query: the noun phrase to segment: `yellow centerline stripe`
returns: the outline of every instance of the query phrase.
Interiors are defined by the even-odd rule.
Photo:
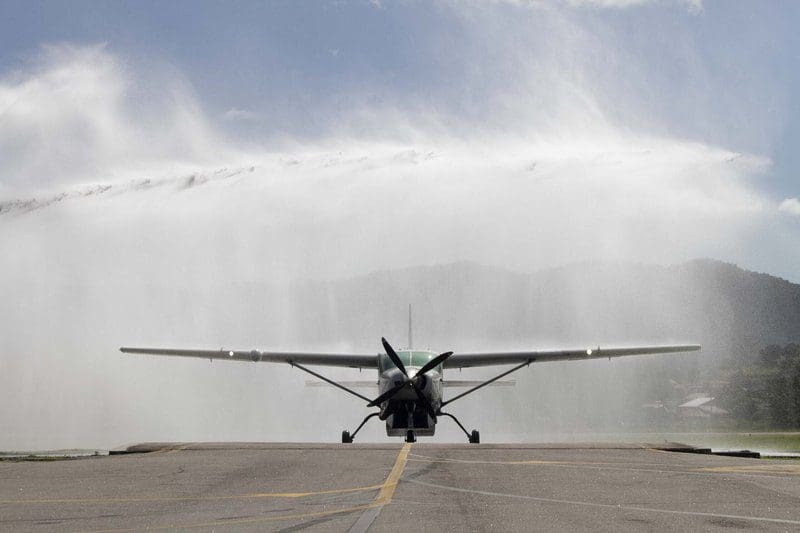
[[[387,504],[391,501],[396,488],[407,462],[411,447],[411,443],[405,443],[402,448],[389,475],[384,483],[382,488],[375,500],[376,503],[380,502],[382,505]]]
[[[188,524],[176,524],[165,526],[147,526],[146,529],[157,530],[183,529],[258,523],[287,520],[313,518],[379,508],[391,502],[395,491],[408,459],[411,447],[411,443],[405,443],[402,448],[386,480],[381,484],[364,487],[303,493],[271,493],[236,496],[202,497],[186,498],[166,498],[152,499],[158,501],[166,501],[190,499],[195,500],[215,500],[270,496],[283,497],[299,497],[304,496],[373,490],[380,488],[380,492],[372,502],[367,504],[331,510],[298,514],[258,517],[227,520],[220,520],[202,523]],[[110,532],[135,531],[131,529],[112,529],[96,530],[95,533]],[[148,499],[129,499],[117,501],[151,501]],[[66,500],[72,502],[84,502],[93,500]],[[23,502],[18,500],[10,500],[11,504]],[[55,502],[58,500],[48,500],[44,502]]]

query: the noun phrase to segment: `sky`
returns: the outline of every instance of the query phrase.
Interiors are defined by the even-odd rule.
[[[302,402],[290,369],[210,368],[119,357],[121,344],[195,345],[327,350],[348,348],[354,339],[332,338],[313,346],[303,332],[314,324],[282,322],[282,301],[264,302],[255,287],[274,286],[277,295],[296,280],[349,279],[378,270],[469,261],[522,272],[594,261],[672,264],[707,256],[800,282],[800,57],[800,4],[794,1],[604,0],[165,2],[0,2],[0,294],[0,416],[13,429],[0,448],[114,445],[125,439],[210,440],[222,438],[204,423],[207,412],[240,428],[239,439],[330,437],[291,433]],[[264,380],[278,384],[295,411],[266,414],[259,408]],[[374,316],[391,317],[408,304],[374,299]],[[164,404],[188,410],[183,434]],[[217,382],[220,396],[204,394]],[[602,344],[631,339],[598,339]]]
[[[335,0],[316,2],[22,2],[0,1],[0,200],[10,202],[77,194],[75,188],[151,179],[184,179],[195,172],[203,181],[226,168],[258,168],[258,194],[294,196],[316,180],[309,203],[323,213],[370,209],[394,187],[399,202],[419,201],[426,208],[444,200],[450,205],[433,225],[451,227],[429,240],[453,239],[461,201],[464,214],[489,213],[518,213],[506,222],[514,228],[552,226],[549,231],[584,248],[581,254],[538,240],[537,259],[508,257],[507,248],[517,247],[524,234],[501,239],[504,249],[491,249],[494,227],[484,226],[483,236],[426,256],[413,253],[416,245],[427,253],[437,245],[376,229],[374,239],[394,239],[407,263],[476,260],[527,269],[574,261],[589,253],[598,258],[671,262],[709,256],[799,281],[800,213],[799,150],[800,38],[795,30],[800,14],[797,2],[717,2],[712,0],[388,1]],[[265,191],[262,170],[283,161],[304,167],[277,170],[292,184]],[[344,176],[314,165],[325,159],[350,166]],[[322,225],[298,237],[309,243],[325,239]],[[349,268],[301,272],[310,276],[348,275]],[[362,270],[386,267],[386,263],[365,261]],[[399,182],[378,186],[382,173]],[[405,217],[419,218],[422,208],[406,210]],[[522,168],[530,172],[525,178],[508,178]],[[329,219],[351,232],[340,216]],[[401,167],[409,162],[418,168],[409,174]],[[554,221],[566,209],[577,213]],[[638,235],[624,235],[636,225]]]

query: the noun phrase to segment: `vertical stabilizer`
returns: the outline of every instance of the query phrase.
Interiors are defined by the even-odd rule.
[[[410,351],[413,347],[412,340],[412,313],[411,304],[409,304],[408,309],[408,348]]]

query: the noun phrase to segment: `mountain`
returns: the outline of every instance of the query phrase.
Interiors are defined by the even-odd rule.
[[[800,341],[800,285],[715,260],[698,260],[671,266],[636,264],[579,264],[525,274],[468,263],[461,263],[385,271],[343,281],[309,282],[293,287],[296,319],[316,325],[308,334],[316,343],[331,338],[361,339],[365,331],[392,336],[405,343],[405,307],[408,302],[414,306],[415,335],[419,342],[443,349],[524,348],[551,345],[690,342],[703,344],[706,361],[717,362],[752,358],[766,345]]]
[[[363,415],[364,405],[337,391],[303,388],[304,374],[282,365],[230,364],[120,355],[121,344],[182,347],[378,352],[382,335],[400,347],[406,343],[407,304],[414,305],[414,346],[459,351],[677,343],[702,343],[701,353],[534,365],[513,375],[516,388],[488,388],[453,405],[453,413],[497,440],[559,441],[584,432],[621,432],[655,427],[681,429],[670,421],[654,420],[643,404],[677,405],[689,391],[707,392],[711,381],[733,383],[732,374],[753,364],[764,346],[800,341],[800,285],[717,261],[701,260],[670,266],[639,264],[578,264],[526,274],[467,262],[388,270],[348,279],[279,283],[275,280],[246,282],[222,272],[203,283],[190,276],[180,284],[167,269],[161,277],[134,277],[121,270],[72,277],[49,275],[6,286],[7,306],[0,313],[5,348],[0,363],[1,419],[20,430],[12,443],[45,442],[48,434],[65,435],[70,446],[88,442],[117,443],[176,434],[175,440],[326,440]],[[325,374],[340,379],[371,379],[374,374],[327,368]],[[492,375],[497,369],[469,369],[450,375],[470,379]],[[443,440],[462,438],[455,426],[443,425]],[[725,407],[724,384],[710,391]],[[383,439],[376,424],[369,439]],[[269,280],[269,268],[257,268]]]

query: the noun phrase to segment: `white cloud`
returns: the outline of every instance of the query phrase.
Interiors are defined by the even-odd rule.
[[[788,198],[783,200],[779,206],[779,211],[785,213],[796,216],[800,216],[800,199],[796,198]]]
[[[231,121],[257,121],[261,119],[261,117],[259,114],[252,111],[236,108],[229,108],[223,115],[223,119]]]
[[[615,9],[623,9],[655,4],[675,4],[685,6],[691,13],[698,13],[703,11],[703,0],[494,0],[495,2],[506,3],[520,6],[543,7],[559,3],[565,4],[575,7],[591,7]]]
[[[649,4],[664,3],[664,0],[566,0],[566,2],[574,6],[593,6],[605,8],[616,8],[620,9],[634,7]],[[671,2],[686,6],[692,12],[700,12],[703,8],[702,0],[673,0]]]
[[[624,8],[641,5],[654,2],[652,0],[565,0],[570,4],[576,6],[593,6],[609,8]]]
[[[83,46],[62,44],[43,46],[38,56],[19,71],[0,78],[0,183],[7,188],[34,188],[75,181],[105,181],[131,174],[180,168],[196,164],[205,164],[227,151],[192,95],[191,89],[175,75],[161,77],[151,72],[141,78],[103,45]]]

